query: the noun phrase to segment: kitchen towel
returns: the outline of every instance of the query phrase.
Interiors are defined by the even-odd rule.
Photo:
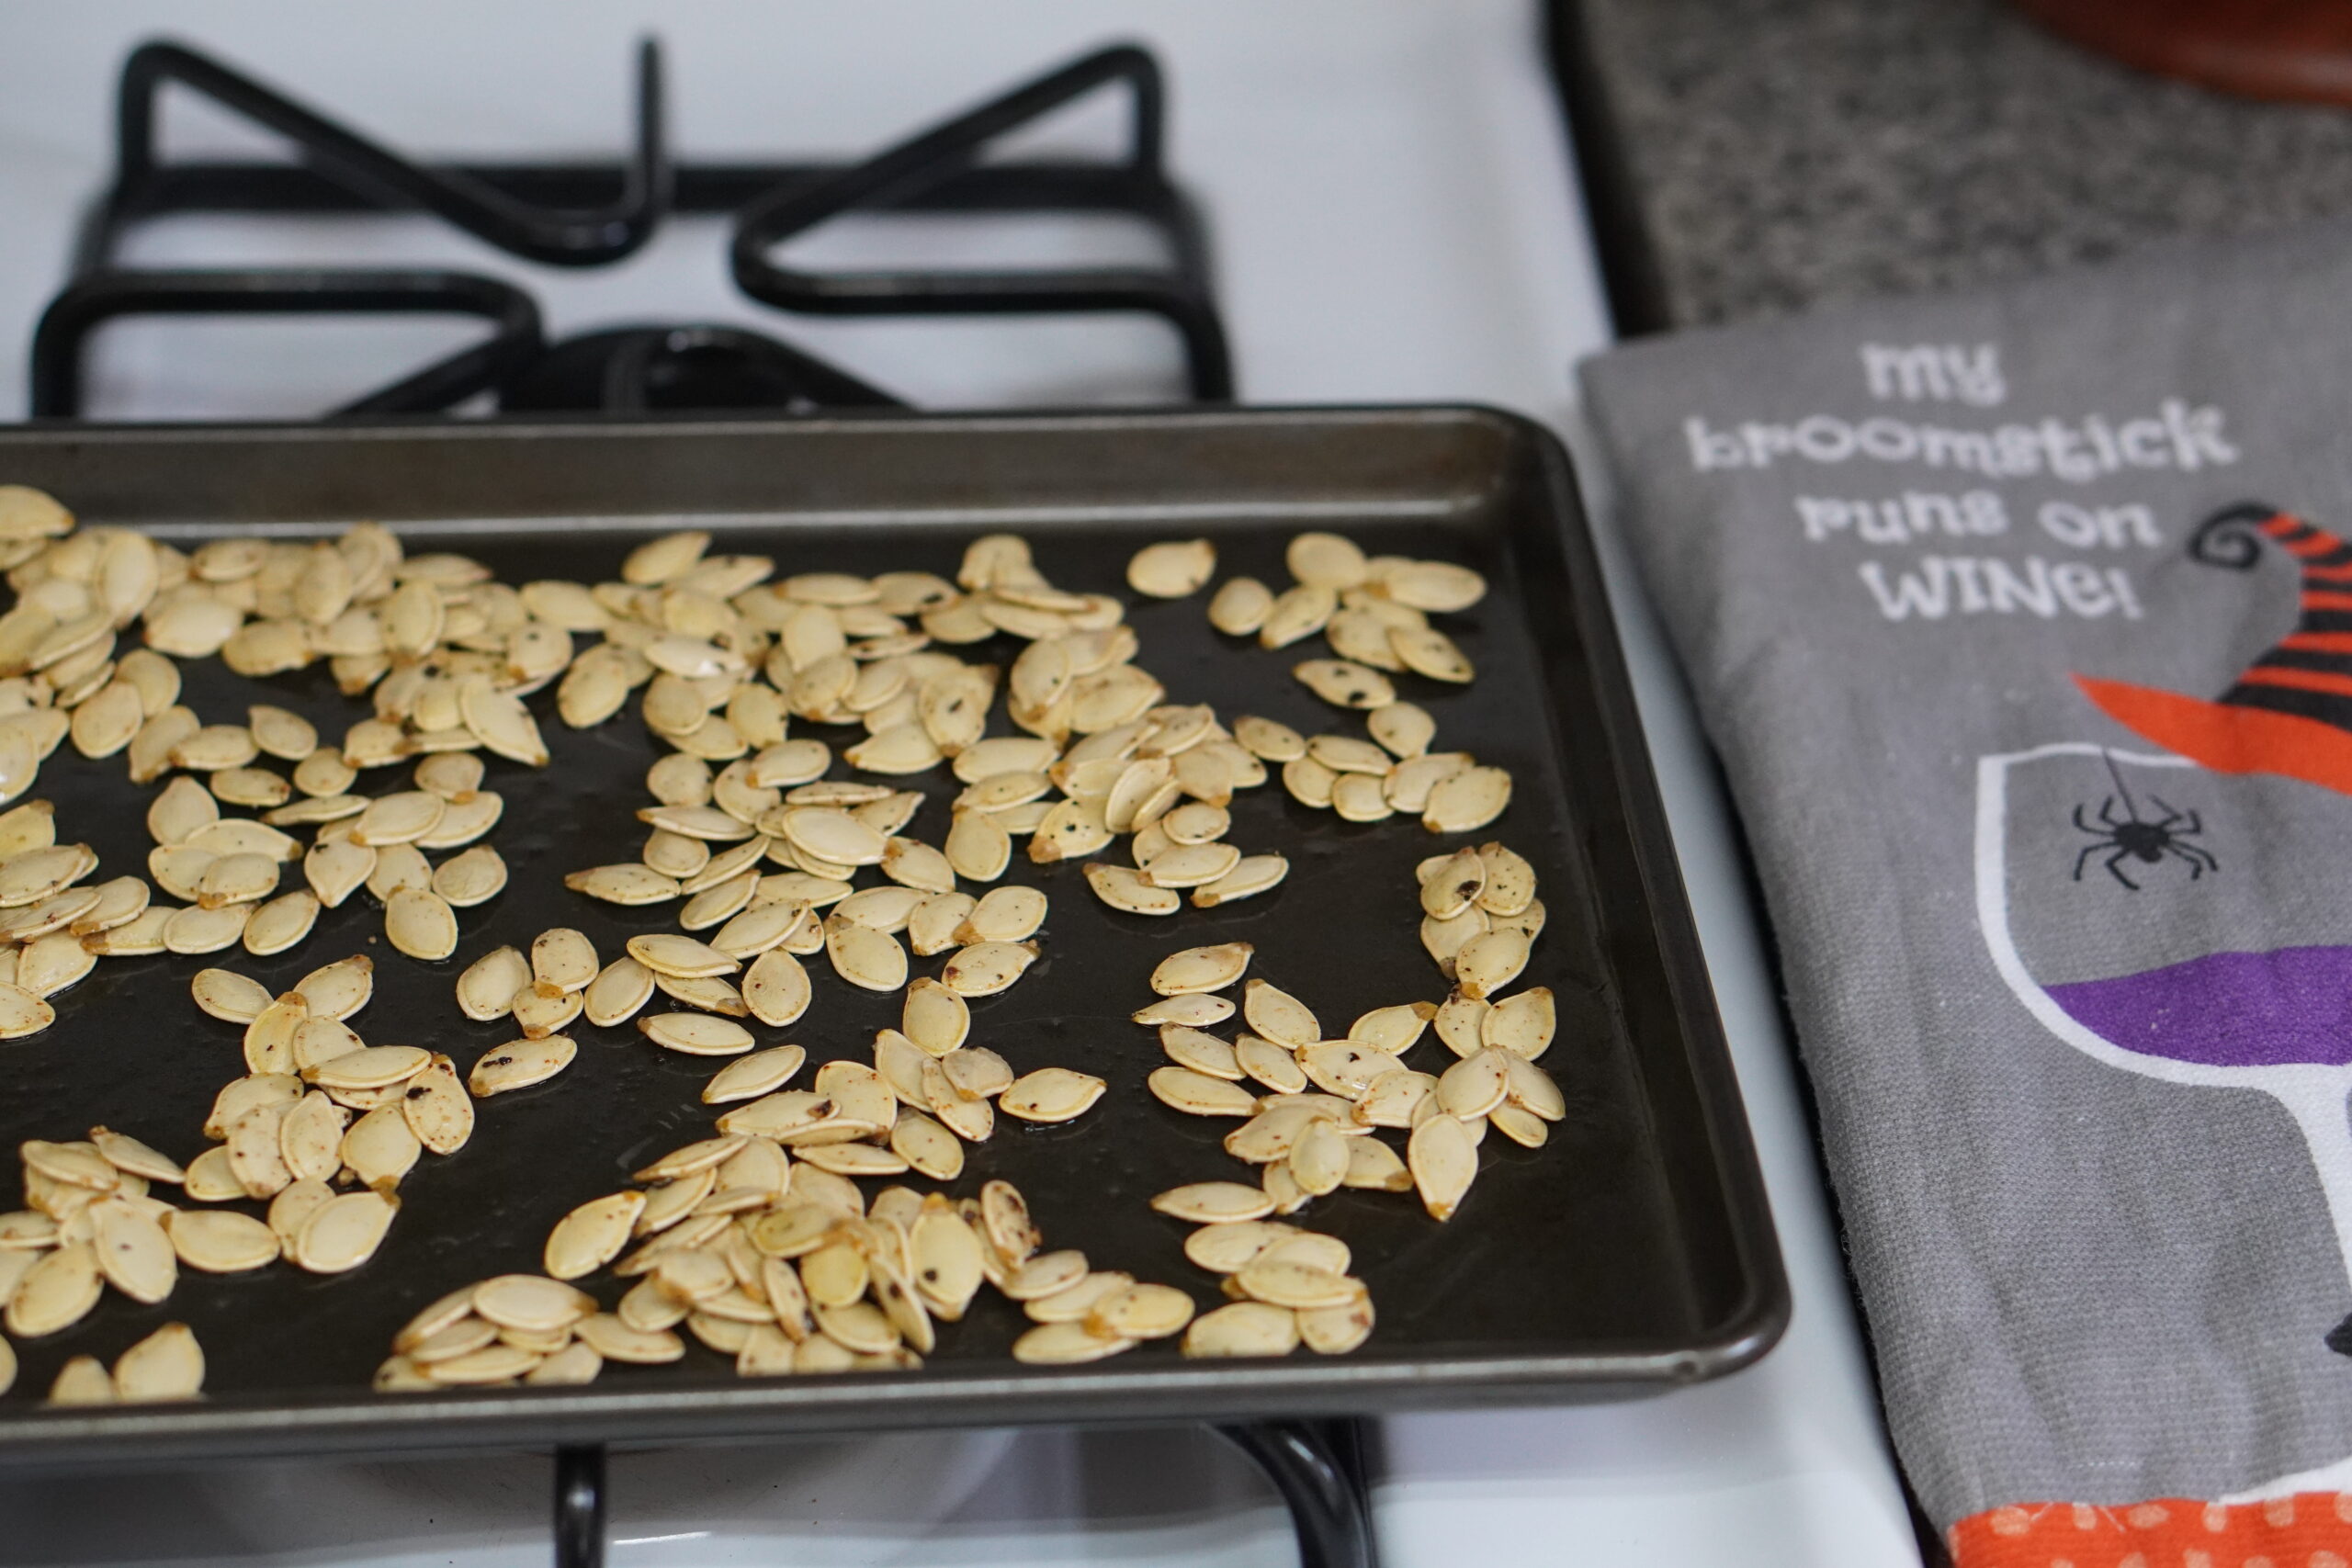
[[[1629,539],[1691,680],[1754,846],[1900,1461],[1962,1568],[2333,1566],[2352,1553],[2352,228],[2331,227],[2264,241],[2184,246],[1984,292],[1841,307],[1786,321],[1643,341],[1588,362],[1581,374]]]

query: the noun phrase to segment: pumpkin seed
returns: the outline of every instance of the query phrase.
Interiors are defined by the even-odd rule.
[[[1325,532],[1306,532],[1293,536],[1285,549],[1285,565],[1300,582],[1319,584],[1337,589],[1356,587],[1368,581],[1370,567],[1361,549],[1343,536]]]
[[[647,840],[642,853],[643,863],[653,871],[673,878],[692,877],[707,866],[712,855],[707,842],[673,832],[665,829],[657,829]]]
[[[644,905],[662,902],[679,897],[680,891],[678,881],[640,863],[626,863],[596,866],[565,875],[565,886],[571,890],[605,902],[628,906]]]
[[[22,852],[0,863],[0,908],[14,908],[31,905],[58,893],[86,876],[97,865],[97,856],[85,845],[56,845]]]
[[[929,977],[919,977],[910,987],[902,1009],[901,1026],[907,1038],[930,1056],[944,1057],[963,1045],[969,1033],[970,1012],[963,996]]]
[[[282,1256],[279,1239],[267,1224],[248,1215],[228,1210],[180,1211],[169,1216],[168,1235],[179,1261],[187,1267],[209,1273],[243,1272],[266,1266]]]
[[[340,1164],[353,1172],[363,1185],[383,1190],[397,1185],[415,1165],[423,1146],[407,1118],[403,1101],[380,1105],[361,1116],[344,1135],[339,1149]]]
[[[1476,1175],[1476,1150],[1464,1123],[1451,1115],[1434,1114],[1420,1120],[1408,1139],[1407,1160],[1426,1210],[1440,1222],[1452,1218]]]
[[[890,1146],[909,1167],[936,1181],[951,1181],[963,1170],[964,1159],[961,1142],[932,1118],[910,1110],[899,1112],[890,1134]]]
[[[633,957],[624,954],[604,968],[581,994],[587,1021],[599,1027],[610,1027],[628,1021],[649,1000],[655,987],[655,975]]]
[[[1338,592],[1328,585],[1298,583],[1275,597],[1257,632],[1261,646],[1269,649],[1283,648],[1322,630],[1338,606]]]
[[[1047,1365],[1078,1364],[1100,1359],[1131,1349],[1137,1342],[1135,1338],[1098,1335],[1080,1320],[1045,1324],[1024,1332],[1011,1348],[1014,1359],[1026,1364]]]
[[[190,955],[221,951],[239,942],[251,911],[251,905],[241,903],[212,908],[190,907],[174,911],[164,924],[164,942],[167,951]]]
[[[1383,789],[1386,798],[1397,811],[1411,814],[1423,814],[1437,784],[1471,770],[1475,761],[1467,752],[1446,752],[1419,755],[1398,761],[1389,772]]]
[[[700,1013],[668,1013],[638,1020],[639,1030],[656,1043],[684,1054],[703,1055],[737,1055],[750,1050],[755,1041],[749,1031],[727,1019]]]
[[[1374,739],[1402,761],[1424,755],[1435,734],[1435,720],[1423,709],[1412,703],[1398,701],[1383,705],[1367,716],[1367,728]]]
[[[219,820],[219,807],[212,795],[190,778],[184,775],[174,777],[150,806],[145,818],[149,832],[159,845],[182,845],[201,829]]]
[[[1236,1083],[1182,1066],[1165,1066],[1154,1070],[1146,1080],[1152,1096],[1179,1111],[1196,1116],[1252,1116],[1256,1111],[1256,1097]]]
[[[1046,896],[1036,888],[1012,886],[993,889],[975,904],[956,932],[964,942],[1019,942],[1027,940],[1039,929],[1050,909]]]
[[[517,993],[532,983],[532,968],[518,950],[507,944],[481,956],[461,973],[456,984],[456,997],[461,1012],[469,1019],[483,1022],[508,1015]]]
[[[219,855],[207,868],[197,884],[198,902],[207,909],[256,901],[274,893],[280,873],[276,859],[253,852]]]
[[[1457,986],[1467,996],[1483,998],[1505,987],[1522,972],[1530,955],[1530,941],[1522,932],[1510,930],[1482,933],[1466,942],[1454,953],[1454,973]]]
[[[1208,1224],[1192,1233],[1184,1242],[1186,1258],[1204,1269],[1221,1274],[1234,1274],[1252,1258],[1278,1242],[1305,1234],[1281,1222],[1261,1220]]]
[[[468,845],[489,831],[503,817],[503,796],[490,791],[475,791],[449,797],[437,823],[414,841],[422,848],[438,850]]]
[[[1515,1104],[1506,1103],[1489,1112],[1487,1120],[1491,1125],[1513,1142],[1528,1148],[1541,1148],[1548,1142],[1549,1129],[1544,1120]]]
[[[1136,1281],[1131,1274],[1110,1269],[1088,1272],[1058,1291],[1026,1301],[1023,1311],[1035,1322],[1050,1324],[1083,1321],[1104,1302],[1132,1288]]]
[[[1448,636],[1433,627],[1391,627],[1388,637],[1396,655],[1409,669],[1429,678],[1453,683],[1465,683],[1475,679],[1475,669],[1470,660]]]
[[[96,1265],[107,1282],[134,1300],[152,1305],[167,1298],[177,1281],[177,1263],[170,1238],[153,1217],[130,1205],[118,1201],[103,1201],[92,1207],[96,1230],[92,1245]]]
[[[1497,1052],[1507,1076],[1509,1102],[1547,1122],[1563,1120],[1566,1113],[1565,1096],[1550,1076],[1523,1057],[1509,1052]]]
[[[117,1169],[152,1181],[176,1184],[186,1179],[182,1167],[138,1139],[100,1126],[90,1129],[90,1141],[103,1159]],[[7,1245],[4,1237],[0,1237],[0,1247]]]
[[[1361,1347],[1368,1339],[1374,1324],[1374,1307],[1370,1296],[1365,1294],[1340,1305],[1295,1313],[1301,1340],[1315,1353],[1325,1355],[1347,1354]]]
[[[1456,1055],[1464,1057],[1476,1054],[1486,1043],[1483,1038],[1486,1019],[1490,1015],[1491,1004],[1456,989],[1439,1006],[1433,1021],[1440,1038]]]
[[[1228,1181],[1207,1181],[1184,1185],[1156,1194],[1149,1201],[1156,1212],[1194,1223],[1210,1224],[1261,1219],[1273,1211],[1272,1201],[1262,1189]]]
[[[1490,823],[1507,808],[1511,795],[1511,776],[1500,768],[1480,766],[1466,768],[1437,782],[1430,790],[1422,816],[1423,825],[1430,831],[1442,833],[1470,831]]]
[[[456,950],[458,933],[454,909],[438,894],[424,888],[403,887],[392,893],[386,904],[384,928],[387,940],[401,953],[423,961],[447,959]]]
[[[1358,1017],[1350,1027],[1347,1037],[1399,1055],[1418,1041],[1439,1010],[1433,1004],[1417,1002],[1374,1009]]]
[[[324,1093],[313,1091],[288,1110],[278,1120],[277,1136],[280,1157],[295,1181],[322,1180],[340,1168],[339,1149],[349,1114]]]
[[[1490,915],[1510,917],[1522,914],[1534,903],[1537,879],[1532,865],[1522,856],[1496,841],[1480,846],[1478,852],[1486,867],[1487,880],[1478,900]]]
[[[1476,850],[1466,848],[1447,858],[1436,873],[1420,881],[1419,900],[1424,913],[1434,919],[1452,919],[1465,911],[1481,895],[1486,883],[1486,863]]]
[[[1274,596],[1263,583],[1253,578],[1237,577],[1224,582],[1211,600],[1206,615],[1215,629],[1231,636],[1245,636],[1258,631],[1264,624],[1274,604]]]
[[[1234,739],[1251,753],[1266,761],[1286,763],[1304,758],[1306,753],[1306,740],[1296,730],[1276,721],[1254,716],[1241,716],[1233,722]]]
[[[1339,774],[1313,757],[1303,756],[1283,764],[1282,777],[1285,791],[1300,803],[1316,809],[1328,809],[1332,806],[1334,789]]]
[[[1164,997],[1219,990],[1240,979],[1255,949],[1246,942],[1184,949],[1161,961],[1153,972],[1150,981],[1153,990]]]
[[[1487,917],[1473,904],[1445,920],[1425,916],[1420,923],[1419,933],[1423,945],[1445,974],[1452,977],[1459,953],[1473,941],[1487,933]]]
[[[1238,867],[1242,858],[1239,850],[1228,844],[1212,842],[1194,845],[1176,845],[1151,858],[1144,875],[1154,887],[1179,889],[1204,886],[1221,880]]]
[[[1171,887],[1163,887],[1145,880],[1143,874],[1120,866],[1101,863],[1088,863],[1083,868],[1088,883],[1102,903],[1123,912],[1149,916],[1166,916],[1177,913],[1183,906],[1182,897]]]
[[[117,1360],[112,1375],[115,1396],[125,1403],[173,1402],[195,1399],[201,1392],[206,1368],[204,1355],[192,1331],[184,1323],[166,1324],[126,1350]]]
[[[276,1194],[269,1201],[266,1221],[283,1249],[289,1249],[302,1224],[317,1207],[334,1196],[334,1190],[322,1179],[312,1178],[294,1181]]]
[[[465,1086],[458,1077],[454,1062],[444,1054],[434,1053],[424,1069],[404,1082],[400,1101],[402,1115],[422,1145],[440,1156],[453,1153],[469,1140],[474,1124],[474,1111]]]
[[[113,1404],[117,1397],[113,1381],[103,1363],[93,1356],[80,1355],[69,1359],[61,1369],[51,1386],[48,1398],[49,1405],[63,1407]]]
[[[474,1098],[483,1098],[543,1083],[566,1068],[577,1054],[576,1044],[567,1036],[557,1034],[535,1040],[524,1039],[497,1048],[479,1059],[467,1078],[467,1087]]]
[[[1455,1063],[1440,1077],[1435,1097],[1440,1110],[1465,1122],[1485,1115],[1504,1100],[1510,1080],[1507,1064],[1511,1058],[1510,1054],[1488,1048]]]
[[[304,875],[312,892],[326,908],[339,908],[358,887],[372,878],[379,864],[378,851],[345,841],[333,841],[314,845],[304,857]]]
[[[1127,584],[1137,592],[1153,598],[1173,599],[1185,597],[1201,589],[1215,573],[1216,547],[1205,537],[1190,540],[1162,542],[1145,547],[1131,558],[1126,570]]]
[[[687,978],[722,976],[738,972],[742,966],[733,958],[691,937],[668,933],[647,933],[628,939],[628,952],[654,974]]]
[[[1233,1303],[1194,1318],[1186,1330],[1182,1343],[1183,1355],[1193,1358],[1226,1357],[1283,1357],[1295,1348],[1300,1335],[1295,1313],[1255,1300]]]
[[[184,1191],[191,1201],[210,1202],[242,1199],[247,1196],[244,1187],[236,1178],[226,1147],[217,1146],[201,1153],[189,1164]],[[273,1243],[272,1257],[277,1252]]]
[[[753,958],[786,942],[806,917],[808,906],[795,902],[783,901],[754,905],[729,919],[710,939],[710,945],[718,951],[740,961]]]
[[[1217,1038],[1184,1025],[1170,1024],[1160,1027],[1159,1033],[1163,1051],[1180,1066],[1214,1078],[1237,1081],[1244,1075],[1233,1046]]]
[[[594,1297],[557,1279],[525,1274],[507,1274],[485,1280],[475,1287],[471,1298],[472,1310],[484,1319],[503,1329],[541,1333],[566,1328],[598,1310]]]
[[[1359,773],[1342,773],[1333,781],[1331,806],[1334,811],[1343,820],[1363,823],[1384,820],[1395,813],[1386,798],[1382,779]]]
[[[632,1328],[614,1314],[598,1313],[582,1320],[573,1326],[578,1338],[604,1359],[642,1364],[661,1364],[682,1359],[685,1347],[676,1335],[665,1329],[648,1331]]]
[[[397,1201],[370,1190],[337,1196],[320,1205],[303,1223],[290,1251],[290,1260],[304,1269],[316,1273],[341,1273],[358,1267],[373,1256],[386,1234],[398,1207]]]
[[[1248,1076],[1276,1093],[1285,1095],[1302,1093],[1307,1087],[1308,1079],[1294,1055],[1283,1046],[1246,1033],[1237,1041],[1234,1049],[1237,1065]]]
[[[744,975],[741,996],[751,1015],[774,1027],[784,1027],[797,1020],[807,1010],[812,993],[805,969],[792,954],[777,948],[760,954]],[[641,997],[614,1021],[626,1017],[643,1002]]]
[[[201,1011],[224,1021],[250,1023],[272,1000],[266,987],[253,979],[225,969],[207,968],[199,971],[191,981],[191,996]]]
[[[315,925],[321,905],[314,893],[299,888],[256,907],[245,924],[242,939],[247,951],[260,957],[288,951],[308,938]]]
[[[1080,859],[1096,852],[1112,842],[1114,836],[1103,821],[1100,801],[1071,798],[1057,804],[1045,816],[1033,834],[1029,853],[1033,863],[1047,864],[1067,859]]]
[[[583,1010],[583,994],[569,993],[545,981],[535,981],[517,991],[511,1002],[511,1017],[527,1040],[552,1035],[568,1026]]]
[[[1324,1036],[1317,1016],[1295,997],[1263,980],[1253,978],[1246,984],[1242,1015],[1260,1036],[1296,1051],[1315,1043]]]
[[[1230,1019],[1236,1011],[1234,1004],[1227,998],[1204,993],[1183,993],[1163,998],[1130,1015],[1133,1021],[1151,1027],[1176,1024],[1195,1028],[1204,1028]]]
[[[1367,710],[1384,707],[1396,701],[1395,688],[1378,671],[1346,659],[1306,660],[1293,668],[1293,676],[1322,700],[1342,708]]]
[[[1556,1009],[1553,991],[1539,986],[1494,1004],[1478,1021],[1478,1038],[1485,1045],[1503,1050],[1532,1062],[1541,1057],[1552,1043],[1556,1029]]]
[[[948,959],[940,975],[941,983],[947,988],[967,998],[998,994],[1011,987],[1039,957],[1035,943],[984,942],[964,946]]]
[[[1337,1190],[1351,1168],[1350,1145],[1362,1140],[1344,1135],[1332,1122],[1313,1119],[1302,1129],[1290,1152],[1288,1160],[1290,1174],[1303,1190],[1317,1197]]]

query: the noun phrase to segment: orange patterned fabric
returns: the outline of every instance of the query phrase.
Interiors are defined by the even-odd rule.
[[[2005,1506],[1964,1517],[1946,1533],[1955,1568],[2352,1568],[2352,1494],[2311,1493],[2251,1504],[2227,1505],[2171,1497],[2114,1507],[2060,1503]]]

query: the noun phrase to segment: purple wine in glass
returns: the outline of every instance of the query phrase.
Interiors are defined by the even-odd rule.
[[[2257,1089],[2281,1104],[2301,1133],[2325,1200],[2342,1262],[2352,1258],[2352,899],[2336,892],[2352,829],[2352,802],[2317,786],[2269,775],[2217,775],[2181,757],[2129,753],[2070,742],[1980,760],[1974,867],[1979,922],[1995,964],[2018,1000],[2059,1040],[2106,1065],[2143,1077],[2190,1086]],[[2331,1348],[2352,1355],[2352,1318],[2328,1336]],[[2223,817],[2261,830],[2222,832]],[[2203,810],[2174,808],[2194,791]],[[2234,809],[2211,808],[2223,794]]]

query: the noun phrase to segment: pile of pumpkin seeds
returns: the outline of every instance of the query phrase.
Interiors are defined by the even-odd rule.
[[[1238,1119],[1223,1147],[1235,1159],[1259,1168],[1259,1181],[1202,1180],[1160,1192],[1151,1201],[1158,1212],[1204,1226],[1187,1243],[1188,1258],[1224,1273],[1235,1303],[1196,1320],[1184,1346],[1188,1354],[1283,1356],[1302,1343],[1321,1353],[1342,1353],[1363,1342],[1375,1321],[1368,1288],[1349,1273],[1344,1243],[1274,1222],[1341,1188],[1417,1194],[1430,1216],[1443,1223],[1457,1213],[1478,1172],[1478,1148],[1490,1127],[1521,1146],[1541,1147],[1566,1108],[1562,1091],[1535,1062],[1551,1045],[1557,1023],[1552,991],[1540,987],[1495,1000],[1522,970],[1543,915],[1530,863],[1498,841],[1428,859],[1418,869],[1427,942],[1453,987],[1442,1003],[1412,1002],[1376,1008],[1355,1019],[1344,1037],[1328,1039],[1317,1014],[1296,997],[1260,977],[1247,979],[1238,1010],[1247,1029],[1229,1041],[1210,1032],[1238,1010],[1225,993],[1244,978],[1254,951],[1242,942],[1182,950],[1163,960],[1151,977],[1160,999],[1134,1013],[1135,1021],[1157,1028],[1170,1064],[1148,1076],[1148,1089],[1165,1105],[1190,1115]],[[1404,1058],[1430,1028],[1457,1059],[1436,1075],[1409,1066]],[[1478,935],[1449,947],[1427,936],[1427,924],[1476,926]],[[1405,1134],[1403,1154],[1378,1135],[1389,1129]]]
[[[27,1211],[0,1218],[0,1300],[17,1334],[52,1333],[87,1312],[104,1283],[156,1301],[157,1259],[200,1269],[247,1269],[281,1258],[322,1272],[355,1267],[375,1252],[420,1154],[453,1154],[471,1135],[475,1100],[546,1081],[574,1059],[573,1021],[634,1025],[653,1046],[725,1058],[704,1100],[722,1106],[715,1134],[639,1173],[647,1186],[595,1200],[549,1236],[542,1276],[502,1276],[436,1304],[400,1335],[379,1387],[584,1381],[605,1359],[669,1359],[679,1322],[752,1372],[913,1365],[984,1279],[1039,1323],[1014,1353],[1029,1361],[1070,1361],[1182,1332],[1188,1354],[1352,1349],[1373,1327],[1369,1299],[1332,1238],[1269,1220],[1332,1188],[1451,1180],[1418,1130],[1436,1118],[1343,1125],[1310,1113],[1254,1190],[1276,1193],[1259,1213],[1231,1213],[1210,1182],[1162,1195],[1168,1212],[1215,1224],[1187,1248],[1233,1304],[1198,1317],[1177,1289],[1041,1252],[1020,1196],[1000,1181],[966,1201],[891,1186],[869,1208],[855,1177],[954,1179],[1001,1113],[1036,1122],[1082,1115],[1106,1086],[1066,1066],[1016,1076],[967,1038],[967,999],[1015,984],[1037,956],[1046,894],[998,882],[1019,839],[1034,865],[1080,860],[1102,902],[1127,913],[1170,916],[1271,889],[1285,857],[1225,843],[1234,793],[1269,783],[1355,821],[1414,813],[1434,833],[1469,832],[1500,815],[1510,775],[1464,753],[1431,753],[1436,723],[1389,675],[1467,682],[1469,660],[1429,621],[1472,606],[1484,581],[1466,568],[1381,557],[1332,534],[1298,535],[1286,553],[1294,585],[1279,594],[1246,578],[1227,581],[1211,620],[1274,649],[1321,631],[1333,657],[1295,668],[1325,702],[1364,714],[1368,737],[1305,736],[1268,719],[1167,703],[1115,596],[1055,587],[1025,542],[984,536],[968,547],[953,581],[921,571],[776,577],[768,558],[715,555],[695,531],[649,540],[605,583],[500,581],[459,555],[410,555],[371,524],[315,543],[224,538],[187,554],[124,529],[82,528],[50,497],[0,486],[0,563],[18,592],[0,620],[0,805],[68,738],[91,757],[122,753],[136,783],[165,781],[150,809],[150,877],[185,908],[160,907],[135,877],[82,889],[95,855],[55,842],[45,802],[0,814],[0,1039],[44,1028],[47,998],[108,953],[286,952],[364,887],[396,952],[422,962],[453,957],[461,943],[457,911],[495,897],[507,867],[487,842],[503,802],[483,788],[481,751],[538,767],[549,751],[522,698],[555,683],[557,715],[572,728],[606,723],[629,704],[669,750],[650,770],[637,858],[565,878],[590,898],[677,906],[677,931],[602,957],[581,931],[474,958],[457,981],[460,1010],[521,1035],[464,1075],[446,1055],[366,1043],[347,1024],[373,978],[365,957],[331,964],[280,997],[224,968],[196,979],[198,1004],[243,1029],[246,1073],[222,1089],[204,1129],[216,1143],[184,1168],[119,1134],[26,1147]],[[1241,1077],[1289,1105],[1252,1107],[1250,1127],[1335,1101],[1342,1068],[1265,1035],[1244,1035],[1220,1055],[1204,1030],[1214,987],[1179,992],[1159,1004],[1176,1066],[1151,1086],[1172,1105],[1238,1088]],[[175,660],[213,656],[255,678],[323,662],[373,715],[326,745],[289,710],[256,705],[242,723],[207,723],[181,704]],[[1436,1016],[1510,982],[1542,916],[1475,897],[1466,910],[1429,908],[1423,940],[1464,989],[1366,1018]],[[871,1064],[827,1061],[806,1090],[787,1088],[807,1059],[752,1027],[798,1021],[814,993],[804,960],[864,990],[906,993],[902,1026],[876,1039]],[[922,795],[885,783],[833,776],[827,741],[788,733],[793,721],[865,731],[837,760],[885,781],[946,767],[964,786],[936,846],[912,834]],[[1127,572],[1136,592],[1164,599],[1197,592],[1215,578],[1214,547],[1178,540],[1139,551]],[[1375,1124],[1416,1130],[1410,1168],[1373,1170]],[[601,1269],[638,1279],[614,1314],[570,1283]],[[1008,633],[1026,644],[1003,673],[949,650]],[[1478,1134],[1535,1091],[1512,1089],[1493,1106],[1442,1118]],[[193,1204],[266,1201],[266,1221],[227,1208],[176,1207],[147,1194],[164,1181]],[[355,793],[365,773],[413,762],[413,788]],[[987,735],[999,686],[1018,735]],[[117,1392],[179,1385],[163,1375],[111,1377]],[[78,1359],[59,1399],[96,1397]],[[306,886],[279,890],[284,865],[300,860]],[[130,1235],[110,1272],[101,1235]],[[1097,858],[1123,836],[1132,866]]]

